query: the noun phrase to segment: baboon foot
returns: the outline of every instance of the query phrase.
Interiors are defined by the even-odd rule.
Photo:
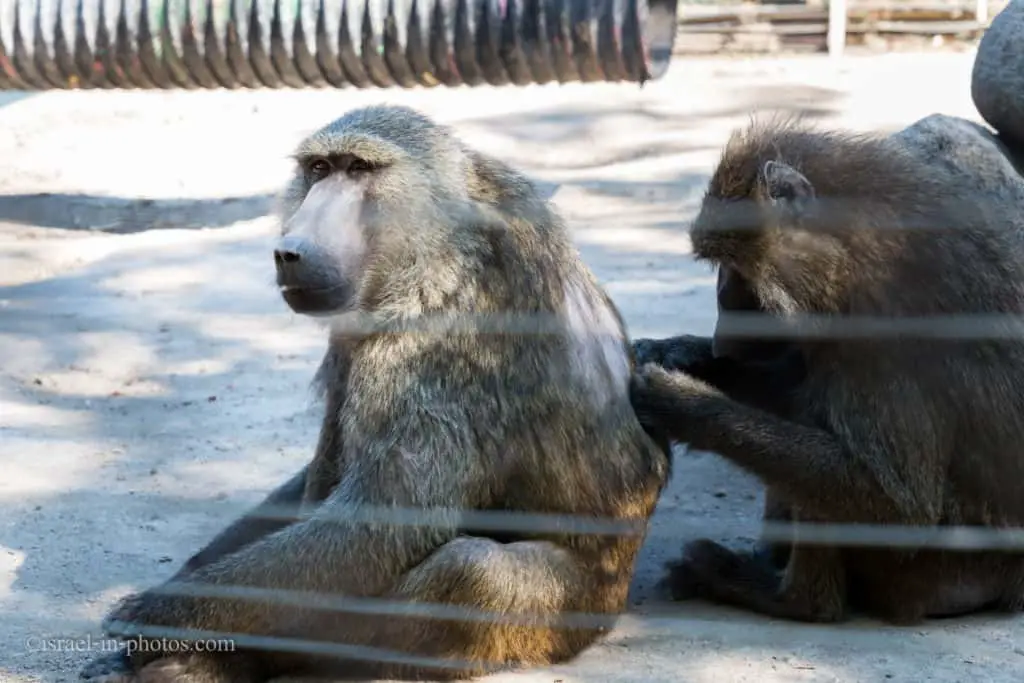
[[[130,683],[135,680],[135,674],[123,651],[120,651],[101,655],[88,662],[81,670],[79,674],[80,679],[89,683]]]
[[[788,563],[791,552],[789,544],[763,541],[757,544],[753,552],[753,558],[759,563],[772,568],[778,572],[783,571]]]
[[[686,544],[682,559],[668,564],[668,573],[663,581],[674,600],[701,598],[716,601],[725,601],[727,597],[739,591],[777,592],[779,585],[779,577],[769,562],[757,553],[737,553],[711,540],[702,539]]]
[[[257,677],[255,669],[244,655],[221,657],[210,655],[178,655],[158,658],[136,669],[123,651],[99,656],[87,664],[80,672],[80,679],[89,683],[254,683],[263,679]]]

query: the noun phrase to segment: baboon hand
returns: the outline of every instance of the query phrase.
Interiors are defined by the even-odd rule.
[[[133,594],[124,598],[114,607],[103,621],[102,628],[107,635],[125,640],[146,640],[146,647],[136,647],[129,657],[133,667],[137,669],[146,663],[163,656],[156,644],[160,641],[155,637],[148,637],[143,634],[146,627],[201,628],[201,624],[192,623],[190,598],[184,596],[164,595],[149,591]]]
[[[133,623],[138,604],[142,601],[143,593],[132,593],[119,600],[103,620],[101,626],[105,633],[110,636],[127,637],[136,634],[126,632]]]
[[[631,377],[630,394],[632,406],[640,422],[651,436],[667,435],[674,440],[691,443],[699,435],[712,401],[724,397],[718,390],[699,380],[681,372],[671,372],[653,363],[648,363],[639,368]]]
[[[121,599],[110,612],[104,620],[102,626],[108,634],[128,637],[137,635],[137,626],[141,626],[140,618],[144,618],[147,611],[147,606],[151,606],[157,597],[147,592],[131,594]]]
[[[710,338],[686,335],[664,339],[651,339],[645,338],[633,340],[632,346],[637,366],[653,363],[670,370],[689,372],[703,364],[710,362],[713,358],[711,342]]]

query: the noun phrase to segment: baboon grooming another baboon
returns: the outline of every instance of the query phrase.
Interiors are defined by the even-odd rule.
[[[952,167],[934,162],[899,139],[815,131],[794,121],[754,125],[729,141],[691,232],[695,256],[743,279],[764,311],[793,334],[785,341],[800,356],[798,375],[782,351],[760,361],[729,358],[730,345],[693,337],[638,344],[649,359],[674,355],[679,373],[648,363],[635,375],[631,395],[642,422],[652,431],[721,455],[756,475],[792,506],[798,522],[879,525],[1008,527],[1024,522],[1024,344],[1020,338],[952,338],[926,334],[872,336],[829,325],[857,317],[946,320],[948,315],[1021,314],[1024,307],[1024,217],[1018,204],[992,193],[966,192]],[[677,596],[700,596],[778,617],[812,621],[836,621],[855,609],[898,623],[988,609],[1015,611],[1024,606],[1024,558],[1021,553],[802,542],[798,526],[782,579],[755,554],[733,552],[707,539],[691,543],[666,579]],[[825,321],[812,339],[793,327],[803,313]]]
[[[730,335],[720,325],[722,315],[763,313],[761,305],[749,284],[735,271],[727,267],[719,267],[717,276],[716,301],[720,320],[712,337],[682,336],[665,339],[638,339],[633,342],[636,363],[641,365],[652,362],[667,369],[686,372],[700,378],[721,389],[734,398],[786,417],[789,393],[804,379],[805,367],[802,355],[796,345],[786,340]],[[792,522],[792,506],[783,499],[778,491],[768,488],[765,492],[763,519],[767,522]],[[782,569],[788,560],[789,544],[784,541],[761,541],[758,552],[777,568]]]
[[[107,619],[110,631],[128,637],[144,624],[381,648],[421,659],[360,669],[367,677],[462,678],[504,665],[544,664],[569,659],[593,642],[624,605],[636,555],[669,469],[667,444],[648,437],[631,408],[628,391],[633,358],[618,312],[580,259],[562,221],[522,175],[502,163],[467,148],[445,128],[406,108],[373,107],[352,111],[304,140],[296,153],[297,171],[285,195],[282,235],[274,255],[282,295],[292,310],[309,315],[332,315],[329,348],[317,376],[325,394],[326,411],[315,456],[309,465],[272,495],[269,503],[299,505],[308,516],[294,522],[242,518],[193,557],[174,577],[179,584],[246,587],[306,592],[316,601],[349,596],[458,606],[494,614],[497,622],[344,612],[317,604],[300,607],[284,602],[192,596],[151,590],[125,600]],[[325,656],[251,649],[163,658],[139,652],[128,664],[145,679],[193,682],[262,681],[274,676],[350,674],[356,663]],[[566,529],[477,532],[459,510],[559,513],[633,523],[633,534],[579,533]],[[364,506],[443,511],[433,526],[354,518]],[[493,317],[509,314],[548,326],[542,330],[493,328]],[[595,620],[564,627],[550,621],[565,612],[595,614]],[[354,316],[379,328],[359,332],[349,325]],[[401,331],[389,327],[427,323],[433,327]],[[515,623],[500,618],[519,615],[540,620]]]

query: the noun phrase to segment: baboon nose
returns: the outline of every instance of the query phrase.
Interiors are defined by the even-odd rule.
[[[297,252],[281,249],[276,249],[274,252],[274,257],[275,263],[279,266],[296,263],[300,260],[300,256]]]

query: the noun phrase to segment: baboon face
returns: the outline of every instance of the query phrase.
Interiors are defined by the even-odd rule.
[[[281,234],[274,251],[277,282],[284,300],[294,312],[310,315],[329,315],[352,310],[358,299],[360,285],[380,250],[423,237],[438,201],[466,194],[462,174],[448,171],[462,163],[458,148],[452,144],[446,130],[424,119],[392,116],[399,108],[390,108],[374,115],[374,108],[354,111],[321,129],[302,142],[294,156],[297,165],[284,197]]]
[[[768,313],[781,318],[810,307],[802,294],[808,279],[821,286],[835,254],[831,238],[822,234],[812,225],[818,202],[814,187],[804,175],[782,161],[768,159],[753,170],[748,166],[738,169],[725,168],[713,177],[700,211],[690,232],[695,257],[719,267],[718,294],[719,312]],[[716,329],[716,353],[750,358],[763,352],[774,354],[771,344],[763,340],[751,339],[757,350],[743,338],[727,338],[722,329]]]
[[[284,300],[298,314],[325,314],[345,310],[351,306],[368,247],[368,222],[367,189],[382,169],[366,159],[347,152],[322,156],[307,156],[299,159],[302,177],[308,187],[300,205],[283,224],[281,236],[274,251],[277,282]]]

